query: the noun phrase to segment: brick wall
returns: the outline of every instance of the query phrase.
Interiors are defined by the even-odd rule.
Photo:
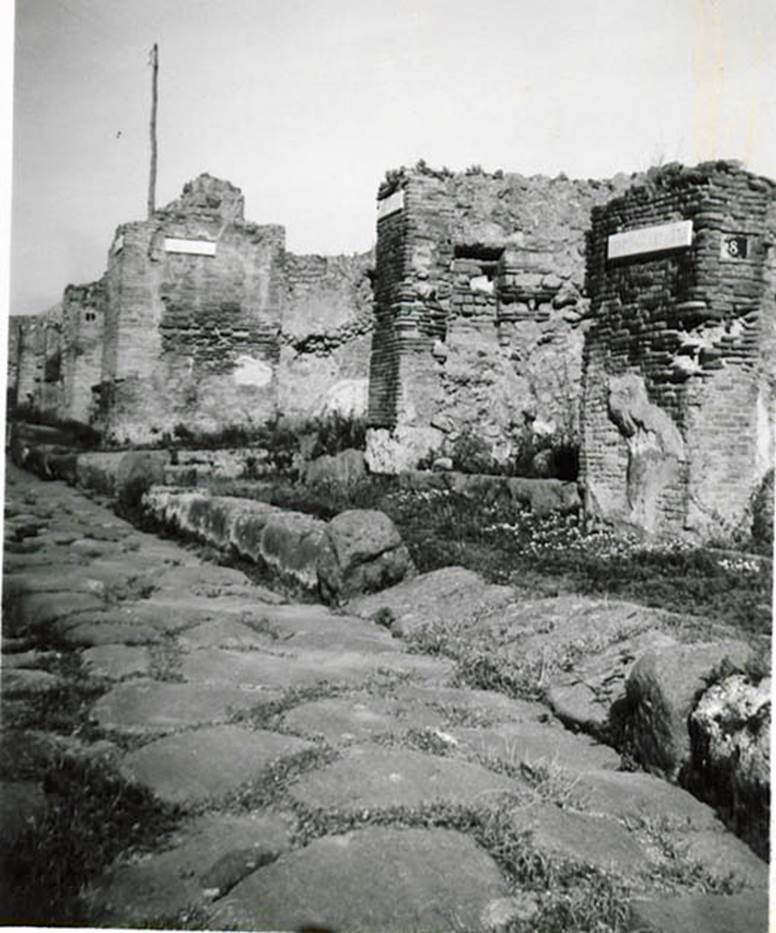
[[[370,374],[370,425],[405,437],[414,432],[420,445],[446,446],[467,430],[485,438],[495,457],[505,459],[514,453],[527,424],[551,433],[576,430],[580,392],[582,337],[588,306],[583,293],[585,236],[592,207],[603,204],[630,183],[624,176],[602,183],[502,174],[433,172],[421,167],[392,174],[378,194],[375,315]]]
[[[704,536],[731,531],[745,523],[751,499],[773,459],[774,349],[774,239],[776,231],[773,185],[729,163],[709,163],[692,169],[670,166],[593,213],[588,268],[592,321],[584,346],[583,470],[588,510],[611,519],[622,519],[651,531],[688,531]],[[612,234],[691,220],[693,241],[685,247],[607,260],[607,242]],[[739,256],[730,253],[731,236]]]

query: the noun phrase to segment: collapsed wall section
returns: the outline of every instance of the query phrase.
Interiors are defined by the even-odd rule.
[[[374,262],[373,252],[350,256],[297,255],[285,252],[282,274],[283,309],[279,339],[278,408],[285,415],[308,417],[320,413],[328,406],[339,412],[360,415],[365,414],[370,345],[373,322],[372,278]]]
[[[484,442],[496,460],[507,460],[516,453],[528,432],[570,437],[578,431],[582,347],[588,304],[584,296],[585,238],[592,207],[603,204],[630,183],[624,175],[606,183],[502,174],[434,172],[421,166],[391,174],[378,195],[375,314],[370,371],[369,424],[369,456],[373,470],[393,472],[413,466],[430,450],[447,451],[462,435],[474,434]]]
[[[776,346],[774,339],[776,208],[773,184],[730,163],[708,163],[691,170],[672,165],[594,213],[588,263],[592,324],[587,334],[584,355],[583,467],[587,511],[614,520],[623,520],[650,532],[668,531],[691,532],[704,537],[736,531],[746,524],[752,499],[773,461]]]

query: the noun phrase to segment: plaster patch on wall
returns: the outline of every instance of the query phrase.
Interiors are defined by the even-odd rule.
[[[215,241],[196,239],[164,237],[164,250],[167,252],[197,255],[216,256],[216,245]]]
[[[399,189],[387,197],[378,201],[377,206],[377,219],[380,220],[404,208],[404,189]]]
[[[692,245],[693,225],[691,219],[664,224],[660,224],[608,236],[607,258],[612,259],[663,251],[686,247]]]
[[[273,376],[272,367],[264,361],[243,354],[237,357],[233,377],[236,385],[245,385],[263,389],[271,383]]]

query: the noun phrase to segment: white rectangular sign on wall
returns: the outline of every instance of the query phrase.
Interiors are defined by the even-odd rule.
[[[180,253],[198,255],[215,256],[216,252],[216,242],[196,239],[170,238],[164,238],[164,248],[166,252]]]
[[[687,247],[692,244],[693,225],[691,220],[686,220],[642,228],[622,233],[614,234],[608,237],[607,259],[614,259],[643,254],[653,253]]]
[[[403,209],[404,205],[404,189],[399,189],[387,197],[382,199],[377,202],[377,217],[378,221],[394,213],[399,210]]]

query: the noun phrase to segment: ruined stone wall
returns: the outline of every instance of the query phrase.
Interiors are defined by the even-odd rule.
[[[15,350],[14,364],[15,374],[15,404],[22,406],[28,406],[44,414],[55,417],[59,414],[62,404],[61,306],[57,306],[36,316],[18,316],[11,319],[15,337],[12,345]]]
[[[260,226],[243,221],[243,195],[228,183],[203,175],[186,186],[180,199],[157,212],[151,220],[120,226],[110,253],[107,275],[107,306],[101,395],[102,423],[107,439],[136,442],[152,440],[182,424],[194,431],[216,431],[227,425],[261,423],[276,413],[278,341],[282,303],[281,262],[284,244],[284,228],[274,225]]]
[[[62,401],[60,417],[88,423],[94,418],[95,393],[101,383],[106,297],[105,284],[103,280],[86,284],[66,286],[62,303]]]
[[[7,402],[7,412],[17,405],[18,376],[20,341],[23,317],[19,316],[10,316],[8,321],[7,366],[6,396]]]
[[[621,519],[651,531],[686,531],[705,536],[733,531],[746,521],[751,499],[773,459],[774,374],[776,370],[774,347],[774,236],[776,232],[773,184],[728,163],[710,163],[686,170],[672,165],[594,213],[589,260],[592,326],[587,334],[584,354],[583,471],[588,511],[612,519]],[[618,258],[607,258],[609,236],[620,233],[656,227],[690,221],[689,245],[634,253]]]
[[[278,379],[278,409],[285,415],[311,416],[317,413],[331,396],[342,396],[346,400],[365,395],[373,319],[373,299],[371,279],[374,263],[373,253],[349,256],[297,255],[285,252],[283,271],[283,307],[279,340],[280,348]]]
[[[413,466],[430,449],[447,449],[462,433],[471,432],[484,439],[496,459],[505,460],[516,452],[526,429],[565,436],[577,431],[583,333],[589,304],[583,294],[585,242],[592,206],[601,205],[630,184],[624,175],[606,183],[502,174],[433,172],[422,167],[394,174],[379,190],[375,321],[370,376],[370,456],[373,469],[392,471]]]

